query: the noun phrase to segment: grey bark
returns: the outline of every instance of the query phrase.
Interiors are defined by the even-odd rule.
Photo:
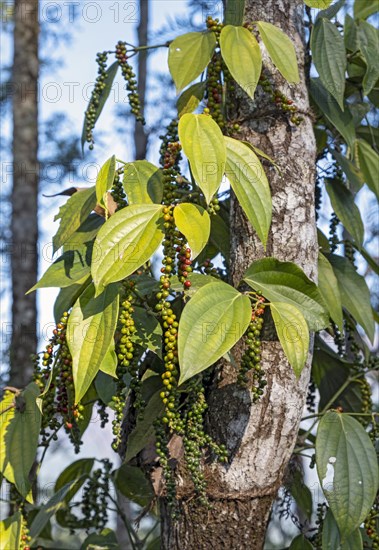
[[[163,545],[165,549],[176,550],[221,548],[259,550],[263,548],[270,511],[295,444],[310,375],[311,353],[299,381],[295,378],[278,341],[267,333],[263,334],[262,351],[262,364],[268,382],[263,398],[256,404],[251,403],[249,392],[237,387],[235,368],[226,363],[219,365],[209,397],[209,430],[216,441],[226,444],[231,456],[229,464],[225,466],[213,463],[204,465],[211,508],[207,510],[198,505],[193,496],[191,485],[184,476],[180,478],[181,518],[173,523],[163,504]],[[253,104],[242,91],[236,101],[236,121],[242,126],[238,138],[248,141],[270,155],[280,165],[281,176],[270,166],[265,164],[273,199],[273,220],[266,252],[249,224],[236,200],[232,197],[230,221],[231,235],[231,282],[237,286],[244,272],[253,260],[268,256],[297,263],[315,281],[317,274],[317,241],[314,208],[315,144],[305,79],[303,29],[303,0],[247,0],[245,18],[249,22],[260,20],[268,21],[278,26],[291,37],[295,44],[301,79],[300,85],[288,86],[277,71],[272,71],[272,78],[278,88],[297,104],[305,121],[297,128],[290,124],[288,117],[261,94]],[[237,360],[242,356],[242,343],[232,350]]]
[[[20,388],[30,381],[33,369],[29,356],[37,350],[37,326],[36,293],[24,295],[35,283],[37,278],[37,252],[38,230],[37,210],[38,204],[38,88],[39,65],[38,48],[39,39],[38,0],[15,0],[14,37],[14,56],[12,82],[13,88],[13,177],[11,230],[12,234],[11,270],[12,282],[12,334],[10,350],[10,361],[11,367],[10,376],[12,384]]]
[[[138,93],[140,98],[142,115],[144,115],[146,98],[147,63],[147,51],[141,51],[138,55]],[[140,14],[139,26],[137,30],[139,46],[147,45],[148,39],[149,4],[149,0],[140,0],[139,4]],[[135,153],[135,160],[142,160],[146,158],[148,140],[148,136],[141,123],[136,121],[134,131]]]

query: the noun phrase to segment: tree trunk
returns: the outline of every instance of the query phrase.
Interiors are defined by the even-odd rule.
[[[33,368],[29,356],[37,350],[37,330],[36,293],[24,294],[35,284],[37,277],[37,252],[38,230],[37,210],[38,204],[38,89],[39,62],[38,51],[39,32],[38,11],[38,0],[15,0],[14,38],[13,91],[13,171],[12,216],[11,224],[12,238],[11,270],[12,282],[12,334],[10,352],[11,369],[10,376],[12,384],[18,387],[24,386],[31,379]]]
[[[146,94],[147,66],[147,51],[141,51],[138,55],[138,93],[140,98],[142,115],[144,115],[145,108]],[[147,45],[148,39],[149,4],[149,0],[140,0],[139,4],[140,14],[140,19],[137,32],[138,34],[138,42],[139,46]],[[142,160],[146,158],[148,139],[148,137],[141,122],[135,121],[134,135],[135,149],[135,160]]]
[[[259,550],[263,548],[270,511],[294,447],[305,400],[310,373],[311,353],[299,381],[296,379],[276,337],[267,330],[262,334],[262,365],[268,382],[264,395],[257,404],[252,404],[249,391],[236,385],[236,369],[224,361],[218,368],[208,399],[209,408],[208,429],[217,442],[226,444],[230,454],[229,463],[225,466],[213,463],[205,466],[205,474],[208,484],[208,496],[212,506],[209,510],[202,508],[193,497],[191,485],[183,476],[179,490],[182,513],[178,521],[172,522],[163,502],[163,545],[165,549],[204,549],[218,548]],[[263,20],[278,26],[294,40],[302,83],[295,86],[288,86],[275,69],[270,77],[276,87],[296,103],[305,120],[296,128],[272,101],[259,92],[253,104],[242,91],[236,101],[236,120],[242,128],[237,137],[255,145],[274,158],[281,170],[281,176],[269,165],[265,165],[273,196],[273,221],[266,252],[245,217],[236,200],[232,197],[230,221],[231,236],[231,282],[237,285],[246,269],[252,261],[268,256],[297,263],[315,281],[317,274],[317,240],[314,209],[315,145],[305,79],[303,29],[303,0],[247,0],[245,18],[248,22]],[[237,361],[241,357],[243,345],[239,343],[232,352]],[[266,66],[270,67],[268,58],[264,55]]]

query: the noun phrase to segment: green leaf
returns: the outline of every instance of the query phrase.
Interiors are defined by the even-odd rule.
[[[117,356],[115,350],[115,344],[113,338],[110,345],[110,346],[103,359],[100,365],[99,370],[117,379],[116,371],[118,363]]]
[[[184,152],[189,160],[192,172],[197,184],[203,192],[207,203],[208,204],[218,189],[222,179],[226,157],[226,149],[222,132],[216,122],[209,115],[203,115],[185,114],[180,119],[178,128],[180,141]]]
[[[360,423],[350,416],[332,411],[328,411],[322,418],[318,427],[316,441],[316,460],[318,476],[329,505],[343,538],[348,537],[357,529],[366,517],[374,501],[378,485],[378,467],[375,450],[367,433]]]
[[[331,318],[337,325],[342,335],[343,333],[343,316],[341,299],[337,279],[334,273],[332,266],[323,254],[319,251],[318,262],[318,287],[321,294],[328,309]]]
[[[105,550],[120,550],[115,533],[110,529],[104,529],[99,533],[93,533],[88,536],[83,543],[80,550],[98,550],[102,548]]]
[[[67,492],[64,498],[66,502],[69,502],[79,489],[84,482],[86,478],[91,472],[95,462],[95,458],[84,458],[75,461],[62,471],[55,482],[54,491],[56,493],[66,486],[70,482],[78,480],[82,482],[77,484],[71,490]]]
[[[176,206],[174,210],[174,215],[175,223],[178,229],[185,237],[192,251],[192,257],[196,258],[207,244],[209,240],[211,225],[210,218],[208,212],[201,207],[197,205],[189,203],[181,203]]]
[[[79,298],[75,304],[70,315],[67,330],[67,342],[72,356],[73,366],[72,364],[75,390],[75,402],[77,403],[81,400],[93,381],[112,342],[116,327],[119,307],[118,285],[108,285],[99,296],[95,297],[94,285],[90,285]]]
[[[305,4],[310,7],[313,8],[322,9],[326,9],[332,2],[332,0],[304,0]]]
[[[116,171],[116,158],[114,154],[112,157],[107,160],[101,168],[98,174],[96,182],[96,193],[97,203],[103,205],[105,204],[103,198],[106,192],[111,188],[113,184]]]
[[[327,19],[323,18],[317,20],[312,29],[311,38],[311,42],[312,58],[322,83],[325,88],[336,100],[341,109],[344,110],[345,75],[347,63],[344,41],[342,36],[335,25]]]
[[[346,49],[353,53],[359,50],[359,46],[357,32],[357,26],[353,18],[348,14],[346,14],[344,24],[344,42]]]
[[[138,160],[125,165],[124,170],[123,184],[130,205],[137,204],[149,204],[151,203],[160,204],[163,196],[163,175],[161,170],[151,163],[145,160]]]
[[[288,82],[298,84],[300,80],[298,69],[298,63],[296,58],[296,54],[294,46],[290,38],[278,27],[267,22],[258,21],[257,24],[261,38],[273,63],[282,75]]]
[[[345,4],[346,0],[338,0],[327,8],[319,12],[316,17],[316,21],[320,18],[324,17],[330,20],[331,19],[336,16],[339,11]]]
[[[140,468],[126,464],[124,464],[114,472],[114,483],[117,490],[121,492],[125,497],[141,506],[147,506],[154,497],[151,484],[150,482]]]
[[[342,545],[339,530],[332,513],[330,509],[328,509],[322,525],[322,550],[362,550],[363,544],[361,534],[359,529],[357,529],[349,536],[345,540]]]
[[[310,87],[311,94],[313,99],[319,108],[321,112],[342,136],[351,149],[354,147],[355,135],[355,130],[353,120],[350,112],[346,108],[343,112],[336,101],[323,86],[319,78],[311,78]]]
[[[264,258],[264,259],[253,262],[244,275],[244,280],[255,290],[259,290],[267,300],[277,302],[285,302],[299,309],[305,318],[311,331],[317,331],[329,325],[329,316],[320,293],[317,287],[305,274],[300,267],[291,262],[282,262],[274,258]]]
[[[140,452],[145,447],[154,440],[155,434],[155,430],[153,424],[156,419],[162,414],[164,407],[160,396],[161,388],[153,395],[147,404],[143,414],[143,418],[137,418],[137,422],[136,426],[128,436],[126,453],[124,461],[128,462]]]
[[[348,159],[343,155],[331,148],[329,150],[338,163],[341,168],[345,174],[347,178],[350,190],[355,193],[359,191],[363,185],[364,181],[363,175],[353,162]]]
[[[54,304],[54,319],[57,324],[65,311],[66,312],[71,308],[87,286],[90,282],[90,276],[81,284],[74,284],[68,287],[62,289],[59,293]]]
[[[230,255],[230,235],[228,226],[220,215],[216,214],[211,216],[211,226],[210,241],[219,251],[224,257],[228,262]]]
[[[211,60],[216,44],[216,40],[215,33],[207,31],[205,32],[191,32],[180,36],[171,42],[169,47],[168,62],[169,69],[178,93],[183,89],[201,74]]]
[[[363,90],[366,96],[371,92],[379,78],[379,59],[378,55],[379,47],[379,31],[374,27],[365,21],[360,21],[358,28],[358,38],[360,49],[367,66],[365,75],[363,79]]]
[[[180,371],[179,385],[213,364],[227,352],[245,333],[251,319],[251,311],[250,300],[228,284],[221,282],[216,282],[204,286],[198,290],[184,308],[180,319],[179,328],[178,347]]]
[[[311,543],[306,538],[304,535],[300,535],[293,539],[293,540],[290,545],[289,550],[313,550],[313,547]]]
[[[180,117],[187,113],[192,113],[198,106],[202,100],[204,96],[206,88],[206,82],[199,82],[201,83],[196,83],[191,86],[182,93],[178,99],[177,102],[178,117]]]
[[[379,156],[365,140],[357,139],[358,147],[358,158],[361,170],[364,176],[365,181],[370,189],[374,192],[379,201],[379,181],[378,174],[379,160]]]
[[[311,519],[312,515],[313,505],[312,494],[310,490],[304,482],[304,478],[302,473],[298,469],[294,475],[291,483],[288,488],[292,496],[295,500],[297,505],[307,518]]]
[[[96,195],[95,186],[87,189],[78,191],[71,196],[68,200],[59,210],[58,214],[55,216],[54,221],[61,219],[58,231],[53,238],[53,253],[55,253],[72,235],[84,222],[96,205]]]
[[[36,400],[40,393],[39,387],[34,383],[30,383],[16,400],[16,410],[5,430],[4,439],[5,452],[2,473],[7,480],[15,484],[18,491],[30,502],[32,502],[32,497],[30,493],[30,485],[29,475],[36,458],[41,421],[41,412],[37,405]]]
[[[112,399],[113,396],[117,390],[116,380],[107,374],[100,371],[99,372],[95,379],[95,386],[98,396],[102,400],[104,404],[108,405],[113,404]]]
[[[135,323],[136,332],[133,337],[133,341],[134,341],[143,347],[148,349],[156,354],[161,358],[162,356],[162,328],[157,318],[145,309],[134,305],[133,319]]]
[[[239,141],[225,136],[227,153],[226,164],[226,174],[236,195],[239,202],[251,224],[257,233],[262,242],[266,246],[272,215],[272,204],[270,188],[265,172],[256,154],[248,147]]]
[[[285,354],[297,378],[299,378],[307,359],[309,347],[309,329],[306,321],[299,309],[285,302],[271,302],[270,307],[276,330],[279,340],[283,348]]]
[[[230,25],[241,26],[243,23],[245,7],[245,0],[227,0],[226,5],[224,20],[224,25]]]
[[[262,58],[260,48],[258,42],[248,29],[238,26],[227,25],[221,30],[220,43],[222,57],[233,78],[251,99],[253,99],[262,68]]]
[[[97,261],[92,261],[92,276],[98,291],[110,283],[119,281],[130,275],[148,260],[158,248],[163,240],[164,234],[162,230],[163,222],[162,205],[146,204],[144,205],[133,205],[116,212],[101,228],[95,242],[95,246],[98,253]]]
[[[359,208],[355,204],[353,195],[344,184],[342,184],[338,178],[331,180],[326,178],[325,186],[331,202],[334,211],[344,226],[353,238],[358,246],[363,245],[364,233],[364,228]]]
[[[354,15],[355,19],[365,19],[376,12],[378,9],[378,4],[377,0],[354,0]]]
[[[3,550],[10,550],[17,549],[21,547],[21,541],[22,519],[21,512],[18,512],[0,522],[0,548]]]
[[[357,273],[354,267],[348,259],[337,255],[328,255],[328,259],[332,266],[338,282],[342,304],[362,327],[371,341],[373,342],[375,331],[375,325],[372,313],[370,299],[370,293],[364,278]]]
[[[90,274],[90,268],[92,253],[93,243],[88,243],[88,246],[83,246],[78,250],[72,250],[64,252],[47,270],[42,277],[27,293],[27,294],[40,288],[56,287],[65,288],[77,283],[79,284],[84,282]]]
[[[30,534],[33,543],[49,521],[51,517],[57,513],[61,509],[66,506],[66,498],[70,491],[76,491],[76,487],[80,488],[83,482],[80,478],[79,479],[71,481],[65,485],[60,489],[50,498],[46,504],[42,506],[32,523],[30,529]]]
[[[324,253],[330,253],[330,245],[328,239],[322,231],[318,228],[317,229],[317,236],[319,249]]]
[[[94,116],[93,123],[96,123],[110,94],[112,88],[113,82],[117,73],[119,65],[118,60],[106,70],[105,74],[105,78],[103,82],[105,86],[102,91]],[[87,119],[85,116],[83,127],[81,140],[82,150],[84,150],[84,144],[86,143],[87,125]]]
[[[9,455],[6,446],[5,438],[9,430],[9,426],[15,415],[15,394],[7,390],[4,394],[3,398],[0,402],[0,474],[8,479],[9,482],[14,484],[15,482],[13,471],[9,463]]]

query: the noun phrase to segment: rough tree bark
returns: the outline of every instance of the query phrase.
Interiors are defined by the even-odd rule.
[[[229,465],[207,464],[205,471],[212,508],[207,510],[199,506],[184,476],[179,491],[182,513],[178,521],[172,522],[163,504],[163,545],[165,549],[176,550],[221,548],[259,550],[263,548],[270,511],[295,444],[310,374],[311,353],[300,380],[296,379],[277,340],[266,331],[262,344],[262,366],[266,373],[268,382],[263,398],[253,406],[248,391],[237,387],[235,368],[226,363],[219,365],[208,399],[209,407],[208,425],[211,433],[218,442],[226,444],[231,456]],[[231,282],[237,285],[246,269],[253,260],[268,256],[297,263],[315,281],[317,274],[317,242],[314,212],[314,187],[315,145],[305,77],[304,59],[305,55],[303,31],[304,5],[302,0],[247,0],[245,16],[247,21],[263,20],[277,25],[292,38],[295,44],[301,79],[298,86],[288,86],[276,70],[270,75],[277,87],[296,103],[304,118],[303,123],[296,129],[275,105],[259,94],[255,103],[248,101],[246,95],[241,93],[236,105],[236,118],[242,128],[238,138],[246,140],[268,153],[278,164],[282,172],[281,176],[269,165],[265,166],[273,195],[273,221],[266,252],[251,228],[236,201],[232,198],[230,221],[231,227]],[[238,344],[232,351],[237,360],[241,356],[242,346]]]
[[[11,225],[12,237],[11,272],[12,280],[12,334],[10,350],[10,361],[11,367],[10,376],[12,384],[19,387],[26,385],[31,378],[33,369],[29,356],[37,350],[37,330],[36,292],[25,296],[25,292],[35,284],[37,277],[37,253],[38,231],[37,209],[38,193],[38,84],[39,66],[38,47],[39,39],[38,0],[15,0],[14,35],[14,55],[12,80],[13,90],[13,170],[12,215]]]

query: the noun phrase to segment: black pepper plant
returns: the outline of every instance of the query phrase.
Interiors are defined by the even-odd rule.
[[[354,199],[364,182],[378,196],[376,129],[372,127],[369,110],[377,106],[379,73],[373,49],[378,32],[365,20],[372,11],[355,12],[355,20],[347,14],[344,29],[335,17],[344,2],[338,2],[313,20],[309,36],[314,65],[320,77],[311,79],[310,90],[314,106],[319,169],[316,183],[317,209],[321,210],[321,192],[328,194],[332,207],[329,238],[319,230],[319,277],[317,286],[296,264],[269,257],[252,262],[236,288],[230,284],[230,261],[228,241],[229,185],[265,248],[269,239],[272,210],[271,191],[264,167],[276,161],[239,138],[240,124],[233,116],[233,99],[238,92],[251,102],[261,93],[278,106],[293,131],[299,131],[303,119],[296,105],[271,83],[272,67],[262,62],[260,43],[283,78],[295,87],[300,78],[292,40],[277,27],[262,21],[220,21],[207,16],[204,32],[184,34],[161,47],[168,47],[168,65],[178,93],[178,114],[162,134],[159,160],[127,162],[112,156],[101,168],[94,187],[76,192],[58,211],[59,228],[52,243],[61,254],[32,290],[55,286],[61,289],[55,305],[56,326],[45,349],[34,357],[34,380],[26,389],[6,388],[1,404],[0,429],[0,461],[2,478],[10,485],[11,516],[2,522],[1,547],[28,550],[39,545],[53,514],[58,524],[72,531],[87,530],[89,542],[117,543],[107,527],[109,506],[114,506],[126,524],[134,548],[149,548],[150,539],[141,540],[118,507],[111,486],[138,503],[154,508],[157,496],[165,500],[174,521],[180,514],[177,479],[184,471],[192,479],[196,499],[206,508],[213,505],[208,500],[203,461],[221,461],[227,469],[229,458],[227,441],[215,441],[206,430],[207,397],[215,363],[228,359],[235,370],[237,383],[251,392],[252,407],[264,394],[267,381],[261,362],[261,331],[276,333],[295,375],[300,378],[314,333],[316,337],[312,375],[308,397],[308,427],[300,430],[297,454],[310,458],[317,471],[327,501],[318,505],[316,522],[312,524],[312,500],[305,511],[306,523],[295,521],[301,532],[290,548],[336,548],[327,541],[343,539],[346,548],[379,548],[378,523],[377,420],[367,374],[378,373],[378,362],[367,343],[374,340],[374,321],[367,282],[357,271],[358,253],[377,274],[377,266],[363,245],[363,223]],[[113,449],[125,461],[118,470],[107,460],[79,459],[59,476],[48,504],[38,505],[33,488],[50,443],[66,432],[78,453],[95,406],[104,428],[112,415]],[[126,83],[131,111],[139,123],[144,124],[135,75],[129,59],[142,50],[120,40],[115,50],[97,54],[98,75],[85,116],[82,143],[95,148],[95,126],[119,68]],[[153,493],[142,451],[150,444],[155,469],[161,468],[160,488]],[[295,473],[281,505],[289,508],[294,497],[300,507],[310,499],[307,487],[301,499]],[[332,463],[337,489],[322,484]],[[233,346],[242,339],[245,351],[238,362],[233,357]],[[146,493],[143,498],[133,491],[135,478]],[[347,476],[353,492],[338,490]],[[331,2],[305,2],[317,8]]]

